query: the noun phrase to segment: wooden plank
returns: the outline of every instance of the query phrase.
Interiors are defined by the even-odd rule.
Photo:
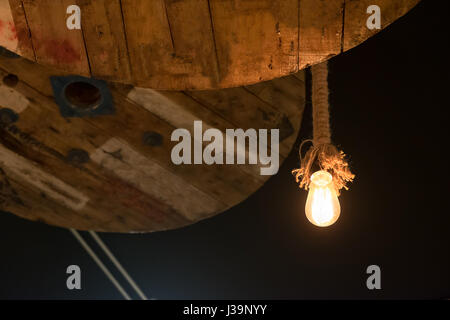
[[[293,75],[244,87],[264,102],[274,107],[283,106],[282,110],[289,120],[295,133],[299,131],[300,129],[305,103],[305,82],[298,79],[304,79],[304,71],[301,71]],[[297,134],[291,134],[283,140],[282,147],[289,151],[291,146],[294,144],[297,138]]]
[[[275,1],[271,0],[253,0],[249,1],[239,0],[210,0],[214,32],[221,78],[221,87],[233,86],[239,83],[249,84],[267,80],[298,71],[298,0]]]
[[[173,0],[166,0],[165,2],[174,49],[174,55],[172,64],[174,68],[173,72],[181,82],[175,86],[179,88],[181,83],[186,89],[198,89],[206,86],[215,87],[219,80],[218,67],[209,8],[208,1],[202,0],[187,0],[183,1]]]
[[[11,51],[16,52],[18,51],[18,47],[19,45],[15,25],[13,18],[12,8],[11,8],[8,0],[0,0],[0,46],[1,46]]]
[[[0,82],[0,108],[4,108],[7,107],[16,113],[20,113],[27,109],[30,103],[29,99],[19,92],[14,89],[7,86]]]
[[[53,91],[51,83],[49,80],[49,76],[63,76],[68,75],[68,73],[54,68],[46,67],[28,60],[22,59],[11,59],[3,57],[0,57],[0,69],[2,69],[6,72],[17,75],[22,83],[33,84],[34,89],[43,95],[49,97],[53,96]]]
[[[219,165],[207,166],[179,166],[172,163],[170,151],[176,143],[170,141],[171,134],[176,127],[160,118],[154,114],[149,112],[143,107],[132,102],[116,90],[111,91],[116,102],[117,117],[111,118],[96,118],[95,125],[108,132],[117,132],[116,136],[121,139],[127,141],[143,154],[155,160],[162,166],[167,168],[202,190],[208,190],[213,197],[222,201],[228,204],[242,201],[245,194],[257,189],[260,184],[259,180],[250,175],[243,172],[236,166],[223,166]],[[148,148],[142,144],[142,133],[150,129],[158,133],[163,137],[163,148]]]
[[[300,81],[304,83],[305,83],[306,79],[305,78],[305,72],[298,72],[294,74],[293,73],[293,77],[297,78]]]
[[[217,65],[209,13],[208,2],[204,0],[171,1],[157,0],[151,1],[123,0],[122,5],[128,44],[134,79],[134,83],[140,86],[155,87],[161,89],[188,88],[192,89],[215,86],[217,82]]]
[[[39,163],[40,168],[46,168],[49,175],[57,176],[66,183],[75,186],[84,193],[88,194],[99,212],[91,215],[90,223],[103,225],[121,208],[119,204],[112,205],[121,195],[106,201],[105,192],[101,192],[109,187],[110,183],[102,181],[100,173],[93,176],[67,163],[64,157],[71,148],[80,148],[86,150],[95,150],[95,146],[89,144],[100,144],[108,138],[94,130],[85,127],[75,120],[70,122],[70,126],[59,114],[58,108],[52,100],[40,94],[30,87],[20,81],[14,89],[21,94],[30,102],[28,108],[20,113],[20,122],[3,128],[2,139],[7,139],[10,146],[27,158]],[[71,215],[70,211],[64,211],[59,214]],[[0,69],[0,75],[5,74]],[[38,193],[43,191],[36,188]],[[93,189],[98,191],[92,194]],[[87,208],[82,212],[86,213]]]
[[[88,197],[71,186],[60,180],[54,176],[47,173],[28,160],[0,145],[0,152],[2,155],[0,159],[0,164],[6,172],[18,177],[37,188],[46,193],[46,195],[60,203],[67,208],[79,211],[83,209],[89,200]]]
[[[89,230],[89,224],[86,223],[86,220],[81,219],[77,219],[75,214],[72,215],[74,216],[62,214],[67,209],[61,205],[46,198],[33,186],[9,176],[0,167],[0,185],[7,183],[9,191],[0,189],[0,208],[6,212],[14,212],[14,214],[29,220],[41,222],[58,226],[63,226],[66,224],[71,224],[75,228],[83,230]],[[14,193],[14,197],[9,196],[12,189]],[[7,200],[2,202],[2,195]]]
[[[0,45],[28,59],[35,60],[34,50],[32,46],[31,37],[21,0],[0,0]]]
[[[203,130],[214,128],[219,130],[224,134],[228,128],[234,128],[234,125],[226,119],[197,102],[188,95],[182,92],[160,91],[144,88],[134,88],[127,94],[127,98],[131,100],[157,116],[173,125],[174,127],[187,129],[193,138],[194,134],[194,122],[201,118]],[[266,179],[260,175],[260,165],[246,165],[244,166],[239,166],[239,169],[251,175],[257,180],[263,181]],[[202,142],[204,147],[210,143],[206,141]],[[225,139],[222,143],[225,151]],[[247,154],[247,160],[249,155]]]
[[[16,124],[2,128],[0,145],[7,145],[28,159],[39,164],[40,168],[46,171],[48,176],[54,176],[85,194],[89,196],[92,207],[88,205],[75,215],[71,210],[59,210],[59,214],[65,217],[65,224],[61,225],[69,227],[73,216],[79,222],[85,220],[83,225],[89,225],[98,230],[108,231],[150,230],[150,226],[156,230],[171,228],[185,224],[189,221],[183,218],[173,209],[139,190],[116,178],[108,171],[92,162],[88,163],[83,167],[73,166],[66,160],[65,155],[73,148],[79,148],[93,153],[111,137],[82,119],[76,119],[66,120],[59,115],[58,108],[51,99],[40,94],[32,88],[20,81],[15,89],[31,102],[27,109],[20,113],[20,121]],[[48,207],[61,206],[60,201],[47,202]],[[34,192],[42,193],[42,188],[35,188]],[[0,76],[5,74],[0,68]],[[0,157],[4,158],[4,153],[0,153]]]
[[[0,45],[47,66],[52,66],[74,74],[91,75],[108,80],[161,90],[194,90],[213,89],[248,85],[294,73],[300,69],[327,59],[343,51],[350,49],[378,32],[367,28],[366,23],[368,17],[367,8],[371,5],[377,5],[381,7],[382,29],[411,9],[420,0],[189,0],[0,0]],[[82,9],[82,30],[70,30],[66,28],[67,6],[78,3]],[[342,15],[343,3],[346,11]]]
[[[301,117],[302,107],[293,103],[292,99],[300,99],[304,83],[293,76],[286,80],[279,79],[275,85],[258,85],[240,89],[237,95],[232,89],[219,110],[199,102],[183,92],[169,92],[131,87],[115,83],[109,83],[115,106],[115,114],[90,118],[63,118],[54,100],[49,80],[50,75],[67,75],[24,59],[10,59],[0,56],[0,79],[9,73],[15,73],[20,79],[14,87],[0,86],[3,100],[1,107],[13,108],[19,115],[18,121],[11,125],[0,124],[0,146],[8,150],[37,168],[45,178],[30,183],[25,176],[6,170],[10,183],[8,187],[0,178],[0,207],[30,219],[39,219],[58,226],[121,232],[165,230],[183,226],[223,211],[242,201],[259,188],[270,177],[257,174],[251,165],[175,165],[171,160],[171,151],[176,142],[170,141],[171,134],[176,128],[185,127],[190,130],[194,120],[204,120],[204,129],[215,127],[219,130],[265,126],[276,126],[277,121],[285,117],[294,124],[298,120],[288,117]],[[83,149],[90,157],[88,162],[79,164],[72,162],[67,155],[73,149]],[[143,142],[143,132],[152,131],[162,135],[162,144],[154,147]],[[250,105],[250,111],[254,111],[257,115],[247,112],[238,120],[239,103],[234,101],[234,107],[227,112],[226,107],[227,102],[245,97],[240,107]],[[293,124],[291,135],[283,140],[285,151],[280,158],[280,165],[291,146],[286,143],[298,135]],[[76,198],[72,194],[81,194],[89,199],[82,208],[78,208]],[[25,203],[26,207],[22,207],[11,192],[11,186]],[[61,181],[52,184],[44,181]],[[0,160],[5,153],[0,152]]]
[[[170,136],[175,127],[156,116],[122,96],[119,91],[113,88],[112,92],[116,105],[117,116],[111,117],[101,117],[94,119],[69,119],[72,125],[68,127],[64,120],[55,115],[56,119],[49,116],[47,122],[45,118],[34,122],[30,119],[24,119],[30,131],[40,134],[45,123],[60,132],[59,138],[46,130],[41,139],[50,144],[54,140],[68,139],[72,145],[90,151],[92,147],[88,143],[93,142],[97,147],[104,142],[105,138],[100,143],[96,137],[107,136],[112,133],[118,138],[127,141],[143,154],[155,160],[160,164],[201,189],[208,190],[216,199],[220,199],[229,205],[239,202],[248,194],[257,189],[260,184],[260,180],[244,172],[237,166],[176,166],[171,162],[170,151],[174,144],[170,142]],[[142,144],[142,133],[150,129],[161,134],[165,143],[163,148],[149,148]],[[39,80],[32,84],[42,92],[49,92],[48,83]],[[31,67],[31,63],[26,63],[27,67],[20,68],[25,71],[23,77],[35,82],[35,77],[31,77],[28,72]],[[14,66],[24,62],[14,60],[7,64],[1,66],[8,68],[12,71],[14,69],[19,70]],[[35,73],[44,79],[49,77],[45,69],[36,65],[39,71]],[[89,122],[96,130],[86,128]],[[53,105],[53,102],[45,103],[41,105]],[[37,119],[41,119],[37,115],[33,115]],[[39,100],[35,96],[34,100]],[[57,107],[53,106],[54,111]],[[85,142],[83,147],[83,138]]]
[[[300,69],[302,69],[325,60],[341,52],[341,42],[343,27],[343,18],[344,0],[329,0],[325,1],[309,0],[300,0],[300,27],[299,36],[300,42],[299,51]]]
[[[110,176],[100,167],[90,164],[86,166],[90,169],[95,169],[96,175],[90,173],[85,169],[75,168],[46,154],[15,143],[14,148],[23,156],[39,165],[40,172],[46,171],[45,175],[51,180],[58,176],[62,183],[68,183],[83,192],[89,192],[89,201],[81,210],[74,210],[67,207],[62,200],[52,196],[55,192],[63,192],[60,196],[71,199],[70,195],[50,184],[46,188],[31,182],[29,177],[9,175],[9,179],[15,179],[21,186],[14,189],[25,203],[32,199],[36,199],[32,206],[27,206],[26,211],[17,203],[11,211],[28,218],[44,220],[48,223],[70,228],[76,228],[84,230],[115,231],[122,232],[150,230],[149,226],[158,230],[187,224],[188,220],[183,218],[175,212],[136,189]],[[2,133],[2,144],[12,137]],[[0,207],[3,211],[8,208]],[[8,169],[3,168],[10,174]],[[4,154],[0,154],[3,159]]]
[[[82,26],[91,69],[92,76],[104,79],[119,79],[128,83],[131,79],[131,75],[129,59],[124,28],[122,21],[122,14],[120,0],[76,0],[81,9]]]
[[[152,196],[164,203],[170,203],[174,210],[180,213],[192,222],[209,216],[226,208],[226,206],[213,198],[206,193],[200,190],[188,183],[183,183],[179,177],[169,171],[133,149],[132,147],[116,138],[112,138],[99,148],[91,155],[91,159],[95,162],[136,187],[143,192]],[[120,150],[120,159],[114,156],[114,153]]]
[[[62,70],[81,75],[90,75],[89,64],[84,43],[83,34],[81,30],[68,30],[66,23],[67,16],[66,11],[70,5],[74,4],[74,0],[23,0],[25,12],[28,21],[28,25],[31,31],[33,46],[35,50],[36,57],[36,61],[41,64],[55,67]]]
[[[160,0],[150,1],[122,0],[122,8],[126,34],[128,45],[134,83],[139,83],[142,81],[148,81],[152,76],[163,73],[168,55],[173,54],[173,47],[164,1]]]
[[[304,79],[304,71],[301,71],[296,74],[260,83],[244,87],[249,91],[268,104],[275,107],[281,105],[283,106],[283,112],[291,118],[300,119],[304,107],[305,91],[305,82],[299,79]]]
[[[38,199],[39,204],[28,208],[29,213],[40,218],[45,218],[50,223],[56,223],[64,227],[78,227],[84,225],[83,229],[90,229],[107,230],[111,228],[118,230],[124,230],[132,225],[135,229],[140,225],[160,222],[148,213],[144,216],[133,215],[128,206],[121,205],[120,199],[124,196],[116,191],[117,195],[113,198],[104,196],[111,192],[111,181],[102,180],[99,174],[95,175],[89,174],[85,170],[72,166],[60,158],[57,151],[41,143],[37,145],[39,137],[32,136],[13,125],[9,127],[1,129],[1,143],[9,148],[13,149],[18,155],[36,164],[36,167],[47,179],[40,179],[40,184],[33,183],[35,178],[27,175],[28,171],[22,176],[18,175],[9,178],[15,178],[22,186],[18,193],[28,190],[26,194],[32,193],[30,199]],[[51,183],[55,178],[64,184],[75,187],[78,191],[89,195],[89,202],[81,209],[68,208],[63,202],[72,200],[73,196]],[[56,210],[57,218],[43,214],[49,210],[38,210],[42,207],[46,207],[51,210]],[[126,215],[126,223],[120,219],[115,219],[122,214]],[[5,154],[1,152],[0,157],[4,160]],[[30,139],[34,139],[34,144],[30,143]],[[45,130],[41,130],[41,134],[45,134]],[[19,214],[24,212],[19,208]],[[8,172],[9,168],[2,168]],[[161,213],[155,217],[162,217]],[[58,144],[57,140],[52,143]],[[97,190],[93,194],[92,190]]]
[[[96,229],[101,230],[147,230],[150,224],[157,229],[164,229],[187,223],[169,207],[164,205],[138,190],[115,178],[100,167],[92,164],[87,164],[83,170],[75,166],[71,166],[64,157],[71,148],[77,148],[85,150],[91,153],[112,137],[81,119],[65,119],[60,116],[58,108],[53,100],[41,94],[20,80],[15,89],[30,101],[28,108],[20,114],[20,121],[12,126],[6,128],[5,137],[10,136],[17,140],[15,150],[20,150],[28,159],[33,159],[49,172],[87,194],[94,205],[83,210],[86,217],[78,217],[78,220],[86,219],[85,223]],[[21,69],[26,70],[23,74],[16,72],[20,77],[29,75],[33,64],[20,59],[15,59],[6,65],[12,71],[15,65],[25,64]],[[44,68],[34,64],[40,70],[39,75],[42,79],[48,79]],[[73,213],[69,211],[59,212],[65,216],[68,224]],[[38,86],[44,85],[45,81],[37,82]],[[46,91],[46,87],[39,87],[40,91]],[[0,67],[6,67],[2,62],[0,58]],[[5,74],[0,68],[0,76]]]
[[[223,117],[229,120],[235,128],[241,128],[245,130],[250,128],[259,129],[280,129],[280,155],[286,157],[289,153],[291,148],[283,141],[288,137],[295,133],[291,123],[283,111],[265,102],[251,92],[243,88],[228,88],[230,89],[185,92],[190,96],[204,106]]]
[[[405,14],[421,0],[346,0],[345,7],[344,37],[343,50],[346,51],[356,46],[385,28],[397,19]],[[367,19],[371,16],[367,12],[367,8],[372,5],[376,5],[380,7],[381,11],[381,29],[376,29],[370,30],[367,26]]]

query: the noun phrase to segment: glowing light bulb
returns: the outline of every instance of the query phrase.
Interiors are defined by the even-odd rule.
[[[313,224],[320,227],[326,227],[331,225],[336,222],[340,214],[340,206],[335,188],[333,183],[331,174],[322,170],[316,172],[311,176],[311,180],[305,208],[307,219]]]

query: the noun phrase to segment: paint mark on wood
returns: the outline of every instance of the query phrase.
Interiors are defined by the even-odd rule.
[[[176,127],[181,128],[185,128],[193,132],[193,127],[194,121],[199,120],[198,116],[190,112],[185,107],[178,104],[167,97],[163,94],[155,90],[145,88],[135,87],[128,93],[127,97],[132,101]],[[210,126],[204,123],[205,129],[211,128]]]
[[[82,60],[80,53],[75,50],[68,40],[65,39],[60,41],[52,39],[50,40],[45,40],[41,43],[35,44],[37,50],[43,47],[46,57],[52,60],[57,64],[67,65],[72,63],[79,62]]]
[[[49,147],[43,143],[34,138],[30,133],[25,132],[20,129],[13,123],[11,124],[0,122],[0,128],[9,134],[22,144],[25,145],[30,146],[32,149],[42,151],[52,155],[60,159],[64,159],[65,158],[55,150]],[[6,139],[6,134],[5,137]]]
[[[0,45],[10,50],[15,52],[18,47],[18,38],[15,26],[11,9],[9,4],[9,0],[0,0]]]
[[[68,208],[77,211],[82,210],[89,200],[86,196],[81,193],[57,178],[41,170],[30,161],[20,156],[1,145],[0,146],[0,165],[9,176],[14,177],[38,189],[48,197]]]
[[[173,208],[160,202],[150,198],[147,194],[138,189],[134,186],[126,182],[115,176],[109,177],[106,192],[109,194],[114,194],[117,201],[119,201],[123,206],[134,209],[141,214],[149,217],[158,223],[162,223],[169,219],[169,215],[175,215],[177,214]],[[181,220],[182,216],[178,215]]]
[[[213,212],[217,212],[224,209],[224,205],[211,197],[162,167],[134,150],[127,144],[113,137],[91,155],[91,160],[112,172],[119,177],[145,193],[164,203],[169,204],[178,212],[190,220],[196,220],[203,214],[207,216]],[[112,155],[117,154],[120,150],[121,159]]]
[[[0,83],[0,108],[8,108],[12,110],[17,113],[21,113],[28,107],[30,103],[28,99],[23,95],[14,89],[5,85],[6,84]]]

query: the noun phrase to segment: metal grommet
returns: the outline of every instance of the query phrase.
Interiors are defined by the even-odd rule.
[[[114,114],[115,112],[112,96],[105,81],[79,76],[57,77],[50,77],[55,100],[59,106],[61,115],[64,117],[90,117]]]

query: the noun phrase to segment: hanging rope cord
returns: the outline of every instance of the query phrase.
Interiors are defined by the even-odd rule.
[[[338,193],[342,188],[347,189],[347,183],[353,181],[354,176],[349,169],[347,161],[345,159],[345,154],[334,146],[331,141],[331,135],[329,105],[328,64],[329,63],[325,62],[320,64],[315,65],[311,68],[312,74],[313,138],[312,140],[304,140],[301,144],[299,150],[301,164],[300,168],[292,171],[295,176],[300,188],[308,189],[314,163],[317,162],[321,170],[325,170],[332,174],[335,187]],[[302,150],[305,144],[310,142],[314,145],[302,156]]]
[[[312,76],[313,80],[312,87],[313,120],[313,142],[315,146],[323,144],[331,144],[330,116],[329,113],[329,99],[328,76],[327,62],[312,66]]]

